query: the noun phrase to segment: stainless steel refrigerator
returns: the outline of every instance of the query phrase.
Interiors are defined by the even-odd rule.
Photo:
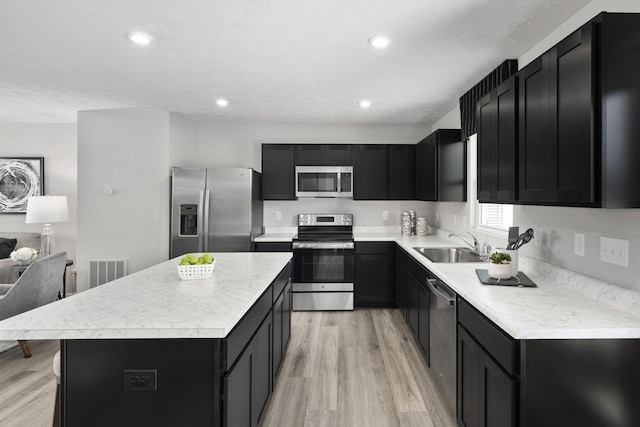
[[[263,233],[263,203],[260,196],[260,173],[248,168],[224,168],[194,169],[174,167],[172,172],[171,193],[171,203],[170,258],[193,252],[246,252],[252,250],[253,240],[256,236]]]

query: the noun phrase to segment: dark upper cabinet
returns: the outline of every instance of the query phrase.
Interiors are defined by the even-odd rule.
[[[515,203],[517,194],[517,131],[518,93],[517,76],[513,76],[479,100],[476,110],[477,136],[477,197],[480,202],[495,203]]]
[[[262,200],[295,200],[295,175],[294,146],[286,144],[262,144]]]
[[[416,196],[415,185],[416,187],[415,161],[416,145],[395,145],[388,145],[389,155],[389,199],[396,200],[415,200]]]
[[[640,158],[640,122],[632,118],[640,108],[640,58],[637,53],[638,28],[640,24],[640,16],[635,14],[602,13],[525,67],[519,73],[519,169],[518,198],[520,203],[550,205],[621,208],[640,208],[640,187],[636,185],[640,178],[640,171],[630,159]]]
[[[382,144],[362,144],[360,145],[353,145],[353,161],[354,199],[363,200],[383,200],[388,199],[389,190],[388,189],[389,182],[388,175],[388,145]]]
[[[573,33],[539,58],[521,70],[520,86],[519,191],[518,197],[521,203],[560,204],[583,206],[593,206],[597,201],[596,196],[595,137],[592,120],[596,95],[593,74],[595,57],[593,53],[594,24],[590,23]]]
[[[417,199],[427,201],[466,201],[466,142],[462,141],[460,129],[439,129],[421,141],[416,149],[416,163],[417,167],[416,178],[416,193]]]
[[[348,144],[300,144],[295,146],[295,164],[302,166],[313,166],[317,165],[328,166],[352,166],[352,145]]]

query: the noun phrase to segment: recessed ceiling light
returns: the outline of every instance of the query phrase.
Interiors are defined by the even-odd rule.
[[[358,105],[363,108],[369,108],[371,106],[371,102],[368,100],[362,100],[358,102]]]
[[[369,39],[369,43],[374,47],[379,48],[383,48],[387,47],[390,43],[390,39],[388,37],[384,36],[375,36]]]
[[[224,107],[228,106],[229,102],[228,100],[220,98],[215,100],[216,104],[220,107]]]
[[[133,31],[135,32],[130,32],[125,35],[132,41],[137,44],[145,45],[150,43],[152,41],[152,37],[149,35],[145,33],[139,32],[137,32]]]

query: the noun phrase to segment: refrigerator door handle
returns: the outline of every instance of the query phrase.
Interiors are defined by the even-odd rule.
[[[210,189],[202,189],[200,194],[204,196],[203,208],[204,212],[203,221],[203,230],[204,230],[201,242],[200,249],[201,252],[208,252],[209,221],[210,205]],[[201,243],[204,242],[204,245]]]

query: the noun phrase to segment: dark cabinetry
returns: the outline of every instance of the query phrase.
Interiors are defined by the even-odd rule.
[[[517,195],[517,131],[518,93],[517,76],[513,76],[478,101],[476,112],[478,137],[477,144],[477,197],[480,202],[495,203],[512,203],[516,201]]]
[[[466,201],[466,142],[462,141],[460,129],[439,129],[421,141],[416,149],[416,195],[419,200],[430,201]]]
[[[393,281],[394,275],[394,242],[355,242],[355,278],[354,305],[357,307],[395,307],[395,290]]]
[[[578,205],[590,206],[596,202],[595,133],[592,121],[595,106],[594,63],[594,24],[589,23],[572,34],[546,53],[521,70],[520,85],[519,188],[519,198],[521,202]]]
[[[354,199],[367,200],[383,200],[388,198],[389,191],[388,166],[388,146],[383,144],[362,144],[353,146],[354,188]]]
[[[640,15],[634,14],[602,13],[570,35],[519,72],[519,134],[518,143],[519,169],[518,198],[520,203],[551,205],[620,208],[640,208],[640,188],[636,184],[640,178],[640,169],[628,160],[640,157],[640,122],[629,119],[640,107],[640,83],[637,78],[640,68],[636,45]]]
[[[330,166],[348,166],[352,165],[352,146],[348,144],[301,144],[295,146],[295,164],[301,166],[313,166],[317,165]]]
[[[293,145],[283,144],[262,144],[262,200],[295,200],[295,154]]]
[[[258,426],[263,414],[271,392],[271,351],[272,317],[269,313],[240,357],[235,364],[223,379],[223,392],[225,396],[223,414],[223,422],[225,426]]]
[[[415,167],[415,159],[416,145],[389,145],[389,199],[396,200],[412,200],[416,198],[415,186],[416,182]]]
[[[291,242],[254,242],[254,250],[257,252],[292,252],[292,246]]]
[[[395,290],[396,304],[406,322],[407,320],[407,306],[408,304],[407,285],[409,270],[408,272],[407,261],[408,254],[396,244],[395,249]]]
[[[511,427],[516,425],[517,392],[516,373],[516,351],[517,343],[463,300],[458,299],[458,333],[457,356],[458,371],[457,402],[457,417],[460,424],[466,427],[481,427],[488,426]]]
[[[276,380],[281,368],[289,341],[290,336],[291,316],[291,300],[292,296],[291,289],[291,281],[289,277],[284,288],[275,301],[273,307],[273,359],[272,382],[274,389]]]

